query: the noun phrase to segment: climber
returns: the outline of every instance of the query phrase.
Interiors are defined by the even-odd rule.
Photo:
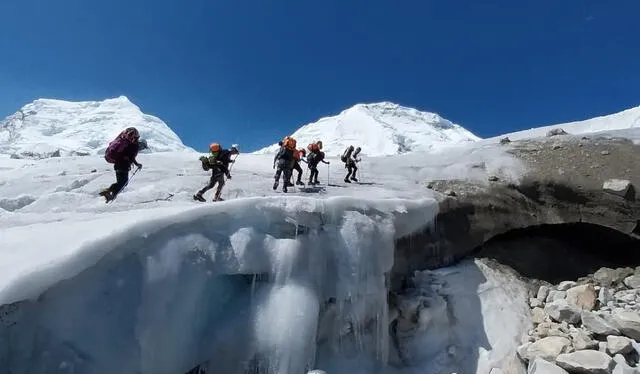
[[[303,158],[307,155],[305,149],[300,149],[294,152],[294,159],[293,170],[297,171],[298,172],[296,184],[299,185],[303,185],[305,184],[301,181],[302,173],[303,175],[303,170],[300,165],[300,161],[307,163],[307,161]],[[293,171],[290,176],[291,179],[293,175]]]
[[[345,163],[345,167],[349,170],[345,177],[344,182],[349,183],[352,181],[358,182],[358,179],[356,177],[356,173],[358,169],[356,163],[361,161],[357,157],[361,150],[360,146],[356,148],[354,152],[354,148],[351,144],[350,146],[346,148],[341,157],[341,161]]]
[[[277,189],[279,184],[279,180],[282,174],[283,180],[283,192],[287,192],[289,187],[294,186],[290,182],[292,170],[295,162],[294,157],[294,153],[296,149],[296,141],[293,137],[286,136],[282,142],[280,149],[274,158],[273,168],[275,169],[277,163],[277,169],[274,177],[275,181],[273,185],[273,190]]]
[[[307,148],[309,149],[309,153],[307,157],[307,162],[310,173],[309,177],[308,184],[312,185],[316,185],[320,183],[318,180],[318,174],[317,165],[321,162],[326,164],[330,164],[330,162],[324,160],[325,154],[321,151],[322,145],[322,141],[317,141],[319,142],[309,144]]]
[[[214,187],[217,183],[217,187],[215,195],[212,201],[222,201],[220,196],[224,185],[225,185],[225,176],[231,180],[231,176],[228,165],[236,160],[231,160],[231,155],[240,153],[236,146],[224,151],[218,143],[210,143],[210,153],[209,157],[203,156],[199,158],[202,164],[202,168],[206,171],[211,170],[212,174],[209,183],[193,196],[194,200],[205,202],[203,194]]]
[[[104,158],[108,163],[113,163],[117,181],[107,188],[102,190],[99,195],[105,197],[106,202],[113,200],[129,181],[129,172],[133,163],[138,169],[142,169],[142,164],[138,163],[136,159],[138,153],[140,149],[140,135],[138,131],[135,127],[129,127],[122,131],[107,147]]]

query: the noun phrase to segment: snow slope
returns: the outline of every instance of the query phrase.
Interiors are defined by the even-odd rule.
[[[640,106],[639,106],[616,113],[584,120],[539,127],[505,134],[487,140],[493,141],[503,137],[507,136],[512,140],[518,140],[532,138],[544,137],[551,129],[561,128],[571,135],[598,133],[602,133],[619,130],[636,129],[640,128]]]
[[[388,334],[389,322],[399,314],[387,306],[386,274],[393,262],[394,239],[431,224],[438,209],[431,190],[425,188],[425,181],[437,178],[466,178],[483,182],[493,173],[505,180],[519,180],[524,167],[500,147],[475,143],[440,154],[411,154],[367,159],[361,166],[360,184],[346,184],[341,181],[345,172],[339,160],[330,157],[331,167],[321,166],[320,188],[297,188],[286,196],[271,189],[273,174],[271,155],[240,155],[222,195],[227,201],[213,204],[193,202],[191,195],[209,180],[194,154],[179,152],[145,154],[139,157],[144,166],[114,203],[106,205],[95,194],[114,180],[113,170],[98,156],[38,159],[0,159],[0,319],[0,359],[0,366],[14,373],[182,373],[199,364],[219,373],[242,373],[244,363],[254,367],[265,363],[278,373],[300,373],[315,367],[333,374],[354,373],[489,373],[492,367],[508,365],[514,344],[528,328],[528,322],[520,317],[527,306],[521,284],[473,262],[434,273],[419,281],[416,299],[407,299],[402,308],[415,308],[425,293],[440,301],[447,292],[454,319],[447,319],[440,302],[424,310],[419,325],[406,327],[400,348],[408,354],[413,366],[400,369],[397,349]],[[500,318],[491,314],[500,309]]]
[[[159,118],[142,113],[139,108],[123,96],[117,98],[98,101],[73,102],[48,99],[39,99],[22,107],[19,111],[0,122],[0,154],[11,155],[22,158],[43,158],[52,156],[85,155],[103,154],[109,142],[124,128],[132,126],[137,127],[142,137],[147,140],[150,152],[185,151],[194,151],[184,145],[178,136]]]
[[[434,113],[423,112],[410,108],[387,102],[370,104],[359,104],[344,111],[336,116],[323,118],[316,122],[304,126],[291,134],[297,141],[299,147],[305,147],[310,143],[319,140],[323,140],[323,150],[326,154],[333,155],[341,154],[348,145],[361,146],[363,154],[370,156],[391,155],[417,151],[425,151],[434,150],[449,145],[476,141],[480,138],[458,125]],[[257,154],[274,153],[279,149],[275,144],[253,152]]]

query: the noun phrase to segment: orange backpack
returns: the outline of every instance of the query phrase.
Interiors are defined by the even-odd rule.
[[[296,148],[296,140],[293,138],[288,136],[284,138],[283,142],[283,146],[288,149],[291,150],[295,150]]]

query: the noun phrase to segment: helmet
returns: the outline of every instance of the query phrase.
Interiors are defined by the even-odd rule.
[[[135,127],[129,127],[124,130],[122,134],[124,138],[130,141],[136,141],[139,139],[140,135],[138,131]]]
[[[210,151],[212,152],[216,152],[220,151],[221,147],[219,143],[211,143],[209,147]]]

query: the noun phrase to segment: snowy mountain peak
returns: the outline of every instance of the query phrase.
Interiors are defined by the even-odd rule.
[[[177,135],[159,118],[145,114],[125,96],[99,101],[89,101],[75,102],[43,98],[35,100],[0,122],[0,154],[10,155],[17,158],[43,158],[57,156],[103,154],[108,144],[122,129],[133,126],[139,129],[142,138],[147,140],[150,152],[177,151],[193,151],[189,147],[185,146]]]
[[[312,142],[319,140],[323,141],[323,149],[325,153],[333,155],[340,153],[349,145],[360,146],[364,155],[375,156],[398,154],[417,151],[427,151],[449,145],[476,141],[481,139],[469,131],[435,113],[419,111],[419,110],[384,101],[376,103],[359,103],[335,116],[322,118],[316,122],[305,125],[291,134],[298,142],[299,147],[303,147]],[[274,144],[253,153],[260,154],[277,152],[278,146]]]

